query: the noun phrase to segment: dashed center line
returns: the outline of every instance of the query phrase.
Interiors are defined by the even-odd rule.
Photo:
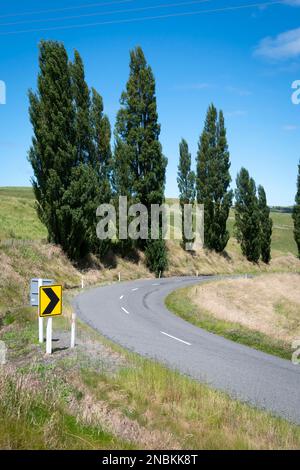
[[[162,331],[161,330],[161,334],[162,334],[173,339],[185,344],[189,346],[191,346],[191,343],[185,341],[169,334]]]
[[[138,290],[138,288],[133,288],[132,291],[133,292]]]
[[[124,297],[124,295],[121,295],[120,298],[121,301]]]
[[[124,312],[129,315],[129,312],[123,307],[121,307]]]
[[[155,284],[152,284],[152,286],[159,286],[161,284],[157,283],[153,283]]]

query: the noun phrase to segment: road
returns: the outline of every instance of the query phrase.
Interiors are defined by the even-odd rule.
[[[232,397],[270,411],[274,414],[300,424],[300,366],[294,365],[290,362],[233,342],[203,330],[170,313],[164,305],[164,298],[174,289],[207,281],[205,277],[188,277],[184,278],[170,278],[158,280],[143,280],[119,283],[86,291],[75,299],[75,308],[80,318],[106,337],[128,349],[146,357],[154,359],[199,381],[226,392]]]

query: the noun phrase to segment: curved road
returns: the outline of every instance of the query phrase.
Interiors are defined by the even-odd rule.
[[[191,377],[228,393],[233,397],[269,411],[300,424],[300,366],[295,366],[290,362],[230,341],[196,327],[169,312],[164,304],[165,297],[174,289],[206,281],[207,277],[170,278],[158,280],[142,280],[120,283],[90,290],[78,296],[75,301],[75,307],[80,318],[108,338],[130,350],[158,361]]]

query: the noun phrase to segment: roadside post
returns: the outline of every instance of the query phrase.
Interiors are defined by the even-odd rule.
[[[39,319],[39,343],[42,344],[44,340],[44,331],[43,318],[39,316],[38,321]],[[38,298],[39,298],[40,287],[43,285],[42,282],[43,281],[42,279],[38,279]],[[38,299],[38,304],[39,304],[39,300]]]
[[[119,271],[118,276],[119,282],[121,282],[121,274]]]
[[[52,335],[53,317],[62,315],[62,285],[51,285],[46,287],[42,285],[39,290],[39,317],[43,319],[43,318],[47,318],[46,339],[46,354],[52,354]]]
[[[76,330],[76,314],[74,313],[72,314],[71,333],[71,347],[72,349],[75,348],[75,344]]]
[[[49,279],[36,278],[32,279],[31,278],[30,289],[30,305],[34,307],[38,307],[38,312],[39,310],[39,301],[40,287],[42,286],[46,286],[53,285],[54,281]],[[43,343],[44,339],[43,322],[43,318],[39,316],[38,317],[38,321],[39,339],[39,343]]]
[[[47,321],[46,334],[46,354],[52,354],[52,317],[50,319],[49,317]]]

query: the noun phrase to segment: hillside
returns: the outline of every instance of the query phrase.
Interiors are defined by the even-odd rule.
[[[0,258],[1,262],[0,285],[0,311],[3,315],[7,308],[11,309],[27,303],[28,289],[29,282],[32,277],[50,277],[70,288],[79,287],[83,278],[85,286],[97,283],[116,281],[120,271],[122,279],[132,279],[151,276],[144,263],[143,253],[139,254],[138,259],[123,259],[111,253],[101,263],[94,256],[85,260],[79,265],[75,266],[66,258],[59,247],[47,244],[47,231],[36,216],[34,196],[31,188],[0,188]],[[274,229],[272,248],[273,259],[269,267],[262,264],[254,265],[248,262],[242,257],[239,246],[232,235],[226,253],[222,255],[203,251],[194,256],[183,251],[178,242],[168,241],[169,263],[169,268],[165,275],[189,275],[202,274],[280,271],[300,271],[300,261],[295,257],[296,249],[292,231],[292,220],[290,214],[278,213],[273,213]],[[229,229],[233,234],[233,212],[229,220]]]
[[[0,448],[7,449],[133,449],[139,448],[156,449],[224,449],[299,448],[300,438],[299,427],[231,399],[226,395],[182,376],[159,365],[131,354],[112,344],[78,321],[77,345],[75,351],[69,350],[70,300],[77,293],[83,278],[85,286],[117,281],[119,271],[123,280],[152,276],[145,267],[142,253],[137,260],[124,259],[110,254],[101,264],[94,256],[87,259],[79,266],[72,265],[58,246],[47,244],[45,229],[36,217],[33,194],[29,188],[0,188],[0,339],[7,344],[9,363],[0,373]],[[222,256],[204,252],[195,256],[184,252],[176,242],[168,242],[170,265],[167,275],[222,272],[269,271],[300,271],[300,261],[289,251],[286,232],[279,238],[282,249],[273,248],[274,259],[270,267],[252,265],[242,258],[235,240],[231,239],[228,253]],[[54,321],[55,343],[54,354],[50,357],[45,356],[44,349],[37,342],[36,310],[27,307],[29,279],[36,276],[49,277],[65,285],[64,316]],[[287,221],[278,219],[278,224],[287,225]]]

